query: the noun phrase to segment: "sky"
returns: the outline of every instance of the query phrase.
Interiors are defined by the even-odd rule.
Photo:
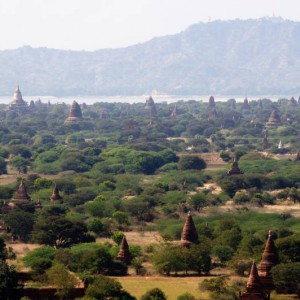
[[[86,50],[91,51],[104,48],[118,48],[144,42],[154,37],[177,33],[182,31],[192,24],[217,20],[243,19],[278,16],[291,20],[300,21],[300,0],[294,0],[0,0],[0,49],[12,49],[24,46],[56,48],[54,49]]]

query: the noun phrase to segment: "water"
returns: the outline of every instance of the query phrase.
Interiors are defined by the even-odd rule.
[[[36,101],[40,98],[43,103],[51,102],[49,103],[64,103],[71,104],[74,100],[80,103],[92,104],[98,102],[121,103],[119,102],[128,103],[144,103],[149,96],[150,95],[140,95],[138,96],[71,96],[65,97],[43,96],[23,96],[24,100],[29,103],[31,100]],[[210,95],[195,95],[191,96],[165,95],[152,95],[153,99],[157,103],[163,102],[172,103],[182,100],[184,101],[193,100],[199,101],[208,102]],[[292,95],[260,95],[258,96],[247,96],[249,101],[254,100],[266,98],[271,100],[276,101],[281,98],[285,98],[290,99]],[[214,96],[215,101],[226,101],[231,98],[235,98],[237,102],[244,102],[245,96],[237,95],[239,96]],[[6,96],[2,96],[0,99],[0,104],[7,104],[12,101],[12,97]]]

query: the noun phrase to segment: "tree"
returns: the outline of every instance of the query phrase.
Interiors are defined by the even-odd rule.
[[[122,286],[117,280],[100,275],[98,275],[88,287],[85,294],[85,295],[90,298],[87,299],[117,299],[132,300],[136,299],[129,294],[125,291],[123,290]]]
[[[184,156],[179,159],[178,166],[180,170],[187,170],[194,169],[201,170],[206,168],[206,164],[204,160],[201,158],[197,156]]]
[[[194,209],[197,211],[199,211],[205,207],[209,205],[209,203],[207,199],[207,196],[203,193],[201,192],[191,196],[189,200],[189,202],[193,208]]]
[[[34,222],[34,216],[33,214],[29,212],[23,211],[22,210],[17,208],[18,209],[14,209],[8,214],[4,217],[6,225],[10,228],[12,235],[18,237],[23,241],[28,241],[33,228]]]
[[[74,288],[78,281],[75,276],[69,272],[64,265],[57,263],[47,270],[46,274],[48,283],[56,287],[57,291],[56,290],[56,295],[63,298],[66,297],[70,297],[72,294]]]
[[[4,158],[0,157],[0,175],[5,174],[7,174],[7,164]]]
[[[27,174],[27,169],[30,163],[29,164],[29,160],[19,155],[11,159],[10,164],[12,166],[17,169],[19,173]]]
[[[148,291],[143,295],[142,294],[141,300],[167,300],[167,298],[163,291],[158,288],[154,288]]]
[[[197,300],[197,298],[191,294],[189,293],[185,293],[177,297],[177,300]]]
[[[62,216],[51,216],[45,219],[39,219],[36,223],[34,227],[33,236],[36,242],[47,245],[57,248],[64,248],[69,247],[74,244],[85,242],[93,242],[94,238],[90,236],[87,232],[87,228],[85,224],[80,222],[73,222],[69,220]]]
[[[0,299],[11,300],[21,299],[22,290],[22,286],[19,285],[18,282],[17,274],[14,268],[7,265],[7,264],[4,260],[0,260]]]
[[[271,271],[274,284],[275,284],[277,290],[284,293],[296,293],[299,297],[300,295],[300,263],[284,263],[273,267]]]

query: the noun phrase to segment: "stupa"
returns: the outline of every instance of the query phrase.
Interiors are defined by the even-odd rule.
[[[122,241],[120,245],[120,249],[116,257],[118,260],[122,261],[127,264],[129,264],[132,258],[131,254],[129,250],[129,247],[125,236],[124,234]]]
[[[81,119],[82,119],[82,113],[81,109],[79,105],[76,101],[73,101],[72,105],[69,112],[68,116],[65,121],[65,123],[71,123],[76,122]]]
[[[146,102],[144,106],[146,110],[147,109],[150,110],[150,111],[152,114],[156,114],[156,108],[153,98],[150,96],[147,100],[146,98]]]
[[[181,234],[181,245],[185,247],[189,247],[192,244],[197,244],[198,242],[198,234],[194,223],[190,212],[189,211]]]
[[[273,266],[275,266],[278,262],[278,256],[277,249],[274,243],[273,236],[271,231],[269,231],[268,237],[264,251],[262,257],[262,259],[258,267],[258,272],[260,279],[261,282],[264,286],[264,290],[270,293],[270,291],[274,289],[274,286],[271,274],[271,270]]]
[[[54,201],[61,200],[62,198],[59,193],[59,190],[56,184],[55,184],[52,195],[51,194],[50,200]]]
[[[18,115],[22,115],[30,113],[30,111],[29,107],[25,101],[23,99],[22,94],[19,88],[19,85],[18,85],[13,95],[13,97],[12,101],[8,106],[6,110],[9,111],[13,111],[17,113]]]
[[[292,109],[298,106],[298,104],[294,97],[292,97],[288,102],[287,107]]]
[[[215,108],[216,106],[215,100],[213,96],[210,96],[208,106],[208,108]]]
[[[246,110],[249,110],[250,108],[250,106],[247,98],[245,98],[244,101],[242,108],[242,109]]]
[[[244,173],[240,170],[240,169],[238,165],[238,163],[236,159],[233,160],[235,161],[233,161],[231,169],[227,172],[227,175],[239,175]]]
[[[251,269],[247,283],[246,290],[247,291],[242,294],[241,293],[239,299],[242,300],[268,300],[270,299],[268,294],[264,292],[263,287],[263,286],[260,280],[255,262],[253,261],[251,268]]]
[[[271,114],[267,122],[266,121],[266,126],[271,127],[276,127],[280,125],[280,116],[279,118],[278,112],[277,110],[273,110],[271,113]]]
[[[21,182],[15,195],[13,199],[12,198],[12,203],[15,204],[26,203],[31,201],[31,199],[27,192],[25,185],[22,179]]]

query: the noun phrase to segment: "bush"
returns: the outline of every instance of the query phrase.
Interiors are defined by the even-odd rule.
[[[194,169],[201,170],[206,168],[206,164],[205,161],[197,156],[184,156],[180,158],[178,164],[178,168],[181,170],[189,170]]]
[[[141,300],[166,300],[167,298],[163,291],[158,288],[154,288],[148,291],[143,295],[142,294]]]

